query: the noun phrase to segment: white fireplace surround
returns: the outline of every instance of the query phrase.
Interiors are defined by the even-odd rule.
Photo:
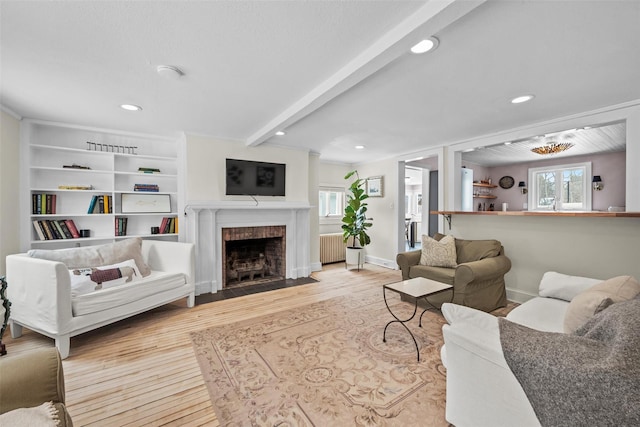
[[[196,295],[207,293],[214,293],[223,288],[222,265],[222,228],[249,227],[285,225],[286,229],[286,278],[294,279],[309,276],[311,272],[310,259],[310,232],[309,215],[310,205],[300,202],[268,201],[228,201],[216,201],[214,202],[191,202],[186,204],[186,240],[195,244],[196,254]]]

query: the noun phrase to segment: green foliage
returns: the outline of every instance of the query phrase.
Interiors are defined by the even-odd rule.
[[[370,237],[366,232],[368,228],[372,226],[371,219],[366,217],[367,207],[365,200],[369,197],[365,191],[365,180],[359,177],[357,170],[353,170],[343,177],[346,180],[350,179],[354,174],[357,178],[351,183],[346,197],[347,199],[342,220],[343,239],[346,243],[350,237],[353,239],[350,247],[356,247],[356,239],[362,247],[370,243]]]

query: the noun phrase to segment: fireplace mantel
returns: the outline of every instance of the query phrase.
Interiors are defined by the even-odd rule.
[[[188,202],[185,209],[186,219],[186,239],[196,245],[196,294],[216,292],[222,288],[222,228],[237,227],[285,225],[286,229],[286,278],[308,277],[311,271],[310,262],[310,239],[309,216],[310,205],[302,202],[270,201],[232,201]]]

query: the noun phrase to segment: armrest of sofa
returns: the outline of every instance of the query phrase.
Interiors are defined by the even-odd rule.
[[[421,250],[415,250],[406,252],[398,253],[396,257],[396,261],[400,268],[402,272],[402,276],[403,280],[409,280],[409,271],[410,267],[419,263],[421,255]]]
[[[498,321],[497,317],[476,309],[456,304],[444,303],[441,309],[448,324],[443,326],[443,333],[448,356],[450,356],[454,346],[459,349],[475,355],[495,365],[509,369],[504,358],[502,351]]]
[[[65,391],[63,370],[60,356],[55,348],[49,347],[35,350],[18,355],[0,358],[0,413],[5,413],[18,408],[34,407],[49,401],[56,403],[65,403]]]
[[[180,272],[185,275],[186,283],[195,284],[195,247],[192,243],[172,242],[153,240],[142,240],[142,253],[145,260],[151,269],[155,271],[172,272]]]
[[[461,285],[465,285],[476,280],[492,279],[504,276],[511,268],[511,260],[505,255],[500,255],[495,257],[485,258],[481,260],[460,264],[456,267],[455,280],[456,286]]]
[[[54,334],[63,334],[67,332],[72,316],[70,275],[66,265],[60,262],[30,257],[25,254],[15,254],[6,257],[6,263],[7,295],[12,304],[11,309],[12,318],[21,323],[25,322],[30,328],[34,328]]]

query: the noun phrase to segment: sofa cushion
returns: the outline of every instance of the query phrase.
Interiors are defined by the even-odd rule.
[[[568,306],[564,321],[564,331],[567,333],[572,333],[595,315],[612,304],[632,299],[640,293],[640,283],[634,278],[630,276],[618,276],[595,285],[582,292],[572,299]]]
[[[455,242],[457,258],[457,264],[459,264],[476,261],[487,258],[495,257],[500,255],[502,246],[500,241],[492,239],[488,240],[467,240],[455,238]],[[433,237],[437,240],[440,240],[446,236],[438,233]]]
[[[121,309],[124,313],[131,308],[124,308],[126,305],[135,304],[147,297],[157,296],[160,297],[163,292],[174,290],[180,286],[186,284],[185,276],[181,273],[170,273],[153,271],[150,275],[139,281],[135,282],[131,282],[105,289],[77,296],[72,298],[72,310],[73,316],[80,316],[114,308]],[[147,301],[146,305],[142,306],[140,311],[145,311],[150,307]]]
[[[447,267],[452,268],[457,266],[456,247],[454,236],[446,236],[438,241],[426,235],[422,235],[422,251],[420,261],[421,265],[436,267]]]
[[[566,301],[571,301],[575,296],[597,284],[602,283],[603,280],[584,277],[567,275],[551,271],[544,273],[539,286],[539,296],[560,299]]]
[[[62,262],[70,269],[93,267],[98,267],[117,263],[133,259],[143,277],[147,276],[152,272],[144,260],[141,249],[142,243],[142,239],[138,237],[98,246],[83,247],[51,250],[45,250],[37,249],[28,251],[28,255],[32,257],[54,261]]]

